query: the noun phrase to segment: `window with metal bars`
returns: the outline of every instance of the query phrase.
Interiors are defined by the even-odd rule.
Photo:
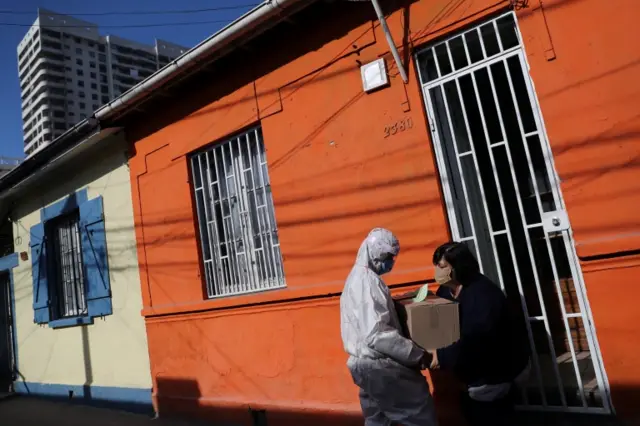
[[[198,219],[201,247],[208,297],[213,298],[262,291],[285,287],[285,282],[282,258],[274,212],[274,208],[261,129],[257,128],[191,156],[191,166]]]
[[[53,256],[50,257],[54,281],[50,283],[52,302],[52,316],[56,319],[87,315],[86,293],[84,283],[81,240],[80,233],[80,220],[78,210],[63,216],[47,224],[48,241],[50,245],[49,249]]]

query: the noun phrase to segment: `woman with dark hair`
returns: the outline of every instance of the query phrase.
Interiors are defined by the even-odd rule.
[[[440,285],[436,295],[459,303],[460,323],[460,339],[449,346],[432,351],[433,359],[431,367],[451,371],[467,386],[462,396],[462,409],[470,425],[484,425],[499,426],[512,424],[511,415],[513,410],[512,385],[520,375],[527,374],[529,361],[529,347],[526,332],[522,327],[523,321],[513,314],[502,290],[481,272],[477,260],[465,244],[452,242],[444,244],[436,249],[433,256],[436,280]]]

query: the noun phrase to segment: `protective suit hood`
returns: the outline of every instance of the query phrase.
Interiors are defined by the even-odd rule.
[[[356,265],[367,267],[377,274],[382,275],[389,272],[393,266],[393,260],[399,254],[400,248],[398,240],[392,232],[386,229],[376,228],[370,232],[370,233],[360,246],[356,260]]]

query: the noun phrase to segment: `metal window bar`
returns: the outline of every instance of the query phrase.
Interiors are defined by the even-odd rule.
[[[475,251],[479,263],[482,264],[481,260],[482,256],[478,247],[477,238],[478,233],[477,230],[478,229],[472,214],[466,183],[464,176],[464,170],[461,163],[460,156],[458,153],[457,140],[452,127],[451,120],[451,116],[448,109],[448,104],[446,99],[446,95],[443,88],[437,88],[440,92],[443,104],[445,107],[445,113],[447,117],[448,126],[457,166],[461,181],[463,200],[467,207],[467,213],[471,226]],[[434,133],[438,134],[437,130],[434,129]],[[426,96],[429,96],[429,92],[426,92]]]
[[[213,298],[262,291],[285,287],[285,280],[272,199],[262,136],[259,127],[192,156],[191,162],[198,221],[207,292],[209,298]]]
[[[564,328],[567,335],[576,377],[582,404],[585,408],[588,406],[581,374],[573,341],[571,337],[571,329],[569,325],[569,314],[567,314],[565,305],[562,299],[562,293],[559,276],[555,262],[551,262],[553,276],[562,316]],[[541,216],[543,212],[543,208],[537,180],[533,170],[533,164],[526,138],[524,127],[521,118],[520,108],[516,99],[511,74],[507,71],[507,78],[511,91],[513,100],[517,113],[519,130],[522,135],[524,143],[524,149],[529,168],[529,174],[534,190],[537,206]],[[547,249],[550,259],[554,259],[554,256],[549,235],[545,231],[544,236]],[[579,314],[585,324],[588,320],[583,314],[583,307],[580,297],[577,297],[581,311],[573,314]],[[599,382],[599,391],[603,401],[606,401],[606,397],[603,392],[604,387]],[[518,56],[521,69],[524,69],[524,64],[521,52]],[[563,241],[566,248],[568,243],[563,234]],[[558,195],[554,193],[554,199]],[[556,206],[560,204],[556,201]]]
[[[480,26],[474,28],[454,36],[437,44],[418,51],[416,55],[420,62],[420,55],[425,54],[431,50],[437,71],[437,77],[433,79],[429,80],[420,69],[419,72],[422,84],[435,84],[459,74],[468,70],[490,62],[494,59],[509,53],[518,52],[522,48],[520,44],[505,49],[503,48],[501,38],[499,34],[497,38],[499,45],[499,51],[493,54],[488,55],[483,42],[483,36],[480,30]],[[448,43],[450,39],[457,37],[461,37],[464,43],[467,55],[467,65],[458,69],[452,67],[452,71],[444,74],[440,71],[436,49]],[[475,33],[481,42],[482,59],[474,61],[469,54],[467,45],[469,36]],[[511,14],[511,12],[495,18],[495,22]]]
[[[467,215],[471,229],[471,234],[465,241],[471,241],[479,261],[481,265],[481,257],[477,242],[477,231],[471,211],[469,199],[467,192],[467,188],[461,165],[461,156],[458,152],[457,141],[451,129],[450,114],[446,112],[449,125],[448,127],[452,137],[455,156],[459,175],[460,175],[463,199],[464,204],[467,206]],[[434,61],[436,73],[439,77],[441,74],[440,67],[434,46],[431,50]],[[455,226],[455,232],[460,236],[460,232],[457,221],[450,222]],[[444,104],[447,104],[444,91],[440,88],[439,88]],[[439,131],[437,126],[433,125],[432,129],[438,138]],[[451,196],[451,198],[447,204],[453,209],[455,204]],[[425,88],[425,98],[430,99],[429,91]],[[445,174],[446,166],[442,163],[440,168]],[[437,117],[434,108],[432,116]],[[440,152],[443,159],[444,157],[444,152]],[[440,145],[436,149],[441,150]],[[466,154],[471,153],[471,151],[463,153]]]
[[[539,277],[529,233],[525,232],[525,240],[530,262],[532,266],[535,287],[537,292],[549,346],[553,359],[557,358],[552,339],[552,335]],[[510,149],[508,145],[505,145],[510,172],[516,196],[516,199],[521,218],[523,228],[526,229],[527,224],[524,214],[524,209],[515,171]],[[561,404],[566,407],[567,403],[562,380],[557,362],[554,362],[553,365],[561,401]],[[488,72],[496,106],[503,136],[506,136],[502,116],[500,112],[490,67],[487,64],[486,68]],[[474,73],[470,72],[474,83],[474,88],[478,96],[478,88]],[[547,405],[545,392],[542,392],[543,405]],[[484,50],[484,41],[481,36],[480,42]],[[500,61],[506,64],[506,57],[502,57]],[[486,126],[484,116],[482,116],[482,123]],[[480,105],[480,101],[479,96],[477,101]],[[526,144],[526,140],[522,141]]]
[[[548,252],[558,299],[558,303],[560,307],[564,326],[572,357],[572,361],[583,407],[587,407],[587,402],[585,397],[584,390],[577,359],[570,328],[568,322],[566,310],[562,296],[562,292],[556,265],[548,234],[545,232],[543,233]],[[508,64],[506,58],[502,65],[505,66],[506,73],[516,114],[519,129],[522,136],[523,145],[526,157],[529,174],[534,190],[537,205],[541,218],[543,210],[536,178],[533,171],[533,166],[530,155],[524,129],[522,122],[521,113],[516,97],[511,75],[509,71]],[[553,363],[559,383],[562,403],[565,407],[567,403],[557,362]],[[558,359],[551,338],[550,330],[549,332],[549,342],[554,358]],[[493,76],[490,68],[489,70],[489,76],[491,84],[496,100]],[[540,294],[540,302],[543,307],[544,301]],[[547,316],[545,307],[543,311],[545,316]],[[549,321],[545,318],[545,326]],[[527,239],[530,232],[526,232]],[[507,148],[509,153],[511,149]],[[522,69],[522,63],[520,65]]]
[[[227,186],[222,184],[226,182],[226,176],[220,166],[221,163],[218,160],[218,152],[213,149],[214,167],[216,174],[216,182],[207,185],[206,181],[203,181],[204,184],[215,189],[216,196],[212,197],[211,203],[214,203],[212,210],[214,211],[213,216],[213,220],[216,226],[217,234],[217,239],[215,243],[218,247],[220,251],[220,266],[218,271],[221,279],[218,285],[218,293],[209,293],[210,298],[214,294],[219,294],[230,293],[232,277],[229,265],[230,261],[228,244],[223,242],[228,241],[227,223],[222,217],[224,194],[221,189]],[[215,201],[217,197],[220,201]]]
[[[493,176],[495,183],[501,212],[504,223],[512,262],[517,265],[516,255],[514,250],[511,229],[504,202],[502,188],[498,175],[497,165],[494,157],[493,148],[505,145],[506,133],[501,121],[500,111],[497,105],[497,112],[500,119],[502,141],[492,145],[483,108],[480,98],[477,81],[474,72],[469,72],[472,82],[485,140],[487,141],[489,155]],[[542,376],[540,369],[540,363],[536,352],[534,349],[532,358],[533,357],[534,368],[536,372],[539,390],[543,404],[546,405],[546,396],[543,389]],[[529,317],[527,305],[524,296],[521,277],[518,268],[514,268],[514,272],[516,279],[524,314]],[[533,334],[527,319],[526,328],[531,342],[533,342]],[[496,255],[497,270],[502,270],[498,261],[499,256]],[[480,45],[485,52],[484,43],[480,35]],[[528,398],[523,388],[522,393],[525,402]],[[501,282],[501,288],[505,290],[505,284]],[[459,79],[456,81],[459,87]],[[468,55],[468,49],[466,51]]]
[[[264,213],[256,217],[260,229],[271,230],[275,229],[275,222],[267,210],[270,198],[266,191],[267,178],[266,171],[266,160],[260,158],[254,159],[249,155],[249,170],[254,183],[253,188],[253,200],[256,206],[257,211]],[[270,268],[270,276],[275,277],[276,282],[284,278],[284,274],[282,268],[282,263],[273,262],[280,257],[279,244],[276,234],[275,239],[272,232],[265,231],[260,233],[260,237],[263,242],[262,249],[265,256],[270,258],[267,264]],[[246,138],[247,150],[250,153],[254,147],[256,153],[261,152],[259,144],[261,137],[257,128],[253,134],[253,139],[249,133]],[[256,182],[260,188],[261,197],[259,199],[256,192]],[[258,174],[253,174],[254,167],[258,167]],[[264,247],[269,247],[265,252]],[[251,144],[252,139],[256,142]]]
[[[510,89],[514,104],[517,110],[518,123],[520,127],[520,131],[526,154],[530,177],[531,181],[534,186],[534,193],[540,216],[543,210],[539,189],[537,183],[536,177],[533,171],[533,165],[529,151],[526,138],[533,135],[537,135],[541,144],[546,140],[546,135],[540,134],[542,127],[540,124],[541,118],[536,110],[537,102],[534,95],[531,94],[532,90],[530,79],[525,78],[529,97],[529,102],[534,103],[533,113],[537,127],[535,131],[525,132],[523,128],[520,113],[517,102],[515,98],[515,92],[506,60],[506,56],[516,56],[505,53],[518,52],[516,53],[526,65],[526,60],[523,56],[520,44],[521,37],[513,19],[516,29],[518,41],[518,45],[506,50],[504,48],[502,42],[502,36],[497,25],[497,21],[503,17],[499,17],[489,24],[482,25],[484,26],[491,25],[495,32],[495,36],[499,49],[502,53],[496,58],[486,63],[480,62],[472,64],[466,42],[466,34],[477,31],[483,53],[483,60],[486,61],[487,57],[482,35],[479,27],[467,32],[461,39],[463,42],[469,70],[477,69],[486,67],[496,108],[498,108],[498,117],[500,120],[501,129],[503,137],[506,137],[502,114],[499,110],[500,106],[497,98],[493,75],[489,66],[491,63],[502,62],[505,67],[509,81]],[[532,343],[529,321],[539,319],[545,322],[545,326],[549,340],[549,348],[553,353],[555,359],[555,349],[551,340],[544,300],[540,292],[540,286],[538,277],[535,268],[535,260],[532,251],[532,247],[528,230],[537,227],[542,227],[541,222],[534,225],[528,225],[523,215],[524,213],[518,186],[513,168],[514,166],[509,147],[505,140],[502,142],[491,144],[489,149],[490,155],[498,190],[500,193],[500,188],[495,169],[495,163],[493,157],[493,148],[504,146],[506,151],[512,177],[513,184],[518,198],[518,207],[519,208],[527,242],[527,247],[535,278],[540,306],[543,311],[543,316],[534,318],[525,313],[529,319],[527,322],[527,326],[530,337]],[[590,319],[587,315],[583,315],[585,304],[589,310],[585,300],[582,287],[576,283],[576,291],[581,312],[579,313],[567,314],[562,299],[560,301],[565,327],[566,336],[568,337],[572,359],[574,363],[576,378],[580,384],[580,389],[583,407],[587,407],[581,381],[577,367],[576,356],[567,320],[569,318],[579,317],[587,324]],[[420,78],[425,87],[425,98],[431,103],[428,94],[428,89],[438,86],[442,87],[445,81],[441,73],[435,47],[430,48],[436,70],[437,78],[426,82],[421,67],[418,67]],[[558,299],[562,297],[558,277],[557,269],[554,262],[554,258],[549,239],[549,235],[545,234],[545,240],[549,257],[551,262]],[[464,73],[459,70],[455,70],[455,68],[449,47],[449,40],[440,43],[446,45],[452,71],[446,80],[455,80],[458,87],[459,95],[461,96],[458,79]],[[556,205],[564,205],[558,190],[553,184],[556,180],[554,175],[547,162],[546,167],[549,177],[549,181]],[[572,412],[577,407],[567,407],[566,399],[565,397],[561,379],[558,369],[557,363],[554,363],[555,372],[558,380],[563,407]],[[603,411],[607,412],[609,410],[608,401],[603,393],[605,389],[603,385],[602,372],[596,368],[596,376],[605,407]],[[597,351],[594,353],[595,338],[589,333],[587,333],[589,343],[590,355],[595,357],[594,363],[599,360]],[[570,244],[568,232],[563,232],[562,235],[569,260],[573,258],[570,248]],[[475,78],[475,75],[471,72],[478,105],[482,115],[482,106],[479,98],[478,85]],[[579,279],[579,271],[576,271],[576,265],[570,264],[572,275],[574,279]],[[500,194],[501,209],[505,220],[505,225],[508,226],[501,192]],[[488,142],[490,141],[486,133],[486,122],[483,114],[482,121],[486,137]],[[457,230],[456,222],[452,221],[452,227],[455,235]],[[441,170],[442,175],[445,169],[440,159],[438,162]],[[443,154],[441,148],[436,145],[436,150],[441,157]],[[510,240],[509,244],[512,256],[514,259],[513,246]],[[448,110],[447,112],[448,120],[450,125],[452,124]],[[511,237],[509,228],[506,229],[507,237]],[[437,137],[436,126],[432,126]],[[445,190],[445,200],[449,194]],[[520,282],[519,284],[521,296],[522,290]],[[446,182],[446,174],[442,179]],[[522,305],[526,310],[526,302]],[[490,216],[486,215],[487,220],[490,220]],[[431,113],[433,113],[433,108],[429,108]],[[446,106],[448,100],[444,99]],[[491,235],[494,236],[497,234],[492,232]],[[538,370],[538,378],[540,378],[540,373]],[[465,124],[468,123],[465,116]],[[455,134],[451,132],[453,139]],[[468,241],[471,238],[463,238]],[[543,399],[545,394],[541,392]],[[517,266],[514,271],[518,272]],[[598,409],[590,411],[601,411]],[[470,154],[468,152],[461,155]],[[464,103],[460,102],[464,107]],[[546,407],[552,409],[554,407]]]
[[[499,144],[490,145],[489,154],[498,192],[501,211],[505,222],[511,257],[512,261],[517,264],[512,237],[510,225],[507,216],[502,190],[502,186],[499,179],[493,149],[504,145],[506,150],[508,150],[507,144],[503,142]],[[519,272],[519,268],[514,268],[516,278],[524,313],[526,316],[527,325],[527,330],[531,342],[534,342],[533,335],[529,322],[532,317],[530,317],[524,293],[522,280]],[[486,67],[489,76],[493,99],[496,107],[500,128],[503,138],[507,137],[506,131],[492,76],[490,66]],[[539,390],[543,405],[547,405],[546,394],[543,387],[541,370],[537,352],[534,346],[533,355],[534,367],[536,371]],[[480,110],[486,139],[488,137],[485,119],[478,89],[478,84],[473,71],[471,75],[477,102]],[[548,332],[548,323],[545,315],[539,317],[544,323]],[[517,183],[512,173],[512,180],[517,195]],[[522,215],[522,206],[519,205],[520,211]],[[560,392],[564,391],[560,385]],[[483,45],[482,38],[481,45]],[[535,264],[533,268],[535,271]]]
[[[226,224],[230,265],[229,266],[231,278],[231,291],[234,295],[240,293],[239,288],[242,281],[239,262],[238,244],[243,242],[236,237],[238,217],[242,212],[240,210],[235,176],[236,168],[234,164],[234,158],[231,149],[231,140],[226,143],[221,145],[220,148],[222,155],[222,167],[225,179],[224,182],[227,189],[227,212],[223,211],[223,219]]]
[[[450,179],[448,175],[446,166],[443,163],[444,156],[442,152],[442,148],[436,143],[434,149],[439,153],[436,157],[444,191],[443,192],[445,200],[445,204],[449,210],[449,208],[453,209],[454,203],[449,184]],[[454,235],[460,235],[457,222],[455,221],[449,221]],[[475,242],[475,237],[473,235],[459,239],[462,242],[472,241]],[[437,135],[437,127],[432,123],[431,126],[432,132]],[[428,94],[426,90],[424,92],[425,99],[428,99]],[[420,75],[421,73],[420,67],[418,71]]]
[[[465,130],[467,133],[471,150],[475,173],[478,178],[478,182],[486,221],[489,232],[494,258],[496,264],[497,276],[500,286],[504,291],[504,286],[496,244],[495,237],[499,231],[494,231],[488,206],[484,188],[484,183],[481,177],[476,151],[475,141],[473,139],[470,128],[466,109],[462,96],[462,92],[459,79],[456,79],[455,82],[459,101],[461,106],[463,118],[465,122]],[[446,109],[450,119],[449,109],[447,104],[449,100],[445,100]],[[450,60],[452,62],[450,50],[447,43],[447,48]],[[485,137],[488,143],[489,139],[485,127]],[[480,251],[478,242],[476,240],[476,248]],[[480,257],[478,257],[478,261],[482,264]]]
[[[245,219],[249,217],[250,213],[250,207],[247,194],[251,189],[251,182],[246,179],[246,173],[250,168],[244,168],[245,160],[240,143],[240,137],[230,141],[230,145],[232,152],[234,145],[237,156],[234,157],[234,167],[236,167],[236,187],[240,187],[239,199],[240,213]],[[257,257],[254,249],[246,244],[243,244],[241,254],[245,267],[248,263],[255,264],[259,273],[262,270],[264,259]],[[241,226],[240,232],[245,241],[251,242],[254,234],[251,221],[247,219]],[[249,273],[248,280],[242,284],[240,290],[244,292],[250,291],[255,288],[255,283],[256,277]],[[261,278],[265,275],[259,274]]]
[[[536,371],[540,390],[540,394],[543,401],[543,405],[546,405],[546,399],[545,394],[542,388],[541,377],[541,373],[535,349],[533,352],[534,361],[534,367]],[[522,284],[519,275],[518,268],[515,267],[516,279],[522,299],[524,297],[523,294]],[[510,250],[514,264],[516,263],[515,256],[513,250],[513,246],[511,238],[509,238]],[[527,323],[527,331],[530,337],[530,341],[534,344],[530,327]],[[450,79],[456,81],[459,92],[460,88],[458,82],[458,77],[462,74],[464,75],[469,73],[456,74],[456,78]],[[526,317],[530,319],[527,309],[526,303],[523,303],[523,307]],[[473,86],[477,96],[478,96],[477,87],[477,83]],[[440,86],[445,83],[435,83],[434,85]],[[501,209],[503,208],[504,204],[501,199]],[[505,225],[508,226],[508,221],[505,220]],[[492,166],[495,172],[495,169],[494,163]],[[500,286],[504,287],[502,282]],[[481,104],[479,108],[481,112]],[[483,127],[487,127],[485,123]],[[503,210],[503,218],[505,214]],[[547,318],[543,317],[543,321]],[[484,118],[481,119],[484,123]],[[485,133],[485,138],[488,138]],[[492,153],[490,157],[493,157]],[[431,86],[430,82],[429,86]]]
[[[79,218],[77,213],[63,219],[55,224],[53,231],[54,242],[53,247],[55,252],[56,264],[57,291],[56,292],[58,317],[73,317],[87,314],[86,297],[84,282],[80,240]]]
[[[564,200],[558,189],[558,177],[555,169],[553,157],[549,149],[543,118],[538,112],[540,108],[531,79],[525,74],[525,83],[527,92],[533,104],[533,116],[545,159],[547,175],[555,202],[557,207],[566,210]],[[581,270],[576,266],[578,262],[576,250],[572,242],[573,234],[571,229],[561,234],[566,248],[568,260],[575,283],[576,293],[580,310],[584,324],[593,324],[592,313],[587,297]],[[609,387],[598,341],[592,332],[586,333],[590,353],[593,361],[598,386],[603,403],[603,412],[607,413],[611,412]],[[521,55],[521,59],[528,69],[526,55]],[[520,31],[516,24],[517,35],[521,38]],[[524,136],[528,137],[537,132],[532,132]]]
[[[494,237],[498,235],[507,234],[512,260],[515,264],[516,260],[511,239],[510,231],[496,169],[495,161],[493,157],[493,151],[490,149],[488,150],[491,162],[493,174],[500,203],[501,211],[506,229],[502,231],[491,231],[490,233],[495,256],[496,265],[499,275],[499,283],[504,291],[505,286],[502,280],[502,275],[496,248]],[[473,154],[476,166],[476,172],[482,189],[482,184],[475,154],[475,143],[472,138],[466,110],[458,77],[468,73],[462,72],[458,72],[456,76],[455,80],[467,132],[469,136]],[[504,145],[504,141],[492,145],[488,132],[480,99],[476,81],[472,73],[471,73],[478,109],[480,114],[483,127],[483,133],[489,147]],[[537,355],[534,350],[534,364],[538,377],[539,386],[542,398],[544,399],[540,370]],[[472,63],[467,45],[466,39],[462,38],[467,63]],[[517,268],[515,268],[516,277],[520,290],[522,301],[524,297],[521,289],[522,285]],[[484,205],[487,223],[491,228],[489,213],[485,202]],[[533,340],[529,324],[527,323],[527,331],[532,342]],[[453,62],[450,49],[448,49],[450,60]],[[526,304],[523,302],[523,307],[527,316]],[[480,36],[480,42],[484,52],[484,46]],[[503,140],[506,135],[503,129],[502,131]],[[526,401],[526,394],[523,390],[523,397]],[[486,202],[486,198],[483,193],[482,198]],[[447,49],[449,45],[447,40],[447,47]]]

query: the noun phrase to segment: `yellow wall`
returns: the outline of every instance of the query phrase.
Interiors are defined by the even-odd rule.
[[[53,384],[80,385],[139,388],[151,388],[151,383],[147,340],[144,321],[141,315],[142,304],[134,228],[129,172],[121,138],[113,137],[102,142],[104,148],[71,162],[56,173],[47,173],[44,179],[21,196],[12,211],[14,224],[15,252],[28,252],[30,260],[21,262],[14,272],[19,381]],[[29,231],[31,226],[40,222],[40,209],[53,203],[82,188],[87,188],[89,200],[102,194],[103,200],[113,308],[113,314],[102,319],[96,318],[94,324],[60,329],[34,324],[31,258]]]

